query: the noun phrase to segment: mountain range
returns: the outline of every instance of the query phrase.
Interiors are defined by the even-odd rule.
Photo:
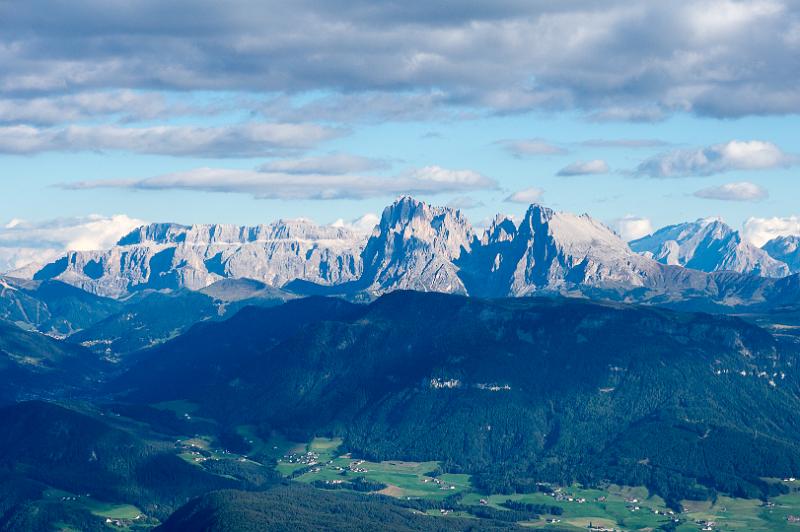
[[[791,273],[789,265],[785,262],[773,257],[768,249],[761,249],[743,240],[739,233],[718,219],[700,219],[694,222],[667,226],[650,235],[630,242],[631,249],[644,254],[662,263],[678,265],[707,272],[720,271],[731,271],[778,278],[787,276]]]
[[[409,204],[420,211],[381,221],[397,247],[364,249],[368,262],[354,294],[365,294],[384,283],[414,286],[415,279],[401,268],[405,255],[437,267],[421,271],[431,282],[458,283],[462,295],[397,289],[364,303],[336,297],[302,296],[249,279],[222,279],[202,289],[140,290],[119,299],[103,298],[56,280],[8,281],[2,314],[16,322],[0,321],[0,530],[107,529],[105,509],[113,507],[133,529],[145,530],[163,522],[163,530],[293,530],[295,519],[315,530],[321,522],[347,530],[347,516],[363,515],[364,529],[504,530],[548,510],[534,506],[523,512],[484,507],[482,497],[519,496],[551,486],[644,486],[678,512],[691,500],[710,500],[721,494],[771,501],[791,488],[771,480],[800,476],[799,311],[774,305],[739,317],[573,297],[536,297],[483,298],[475,294],[475,280],[468,275],[501,257],[490,282],[559,283],[573,267],[565,258],[582,253],[599,261],[619,248],[606,229],[587,218],[533,208],[523,225],[500,219],[467,250],[459,218],[440,208]],[[322,473],[312,466],[286,470],[289,449],[308,449],[316,441],[336,447],[332,456],[353,466],[360,460],[414,466],[422,476],[466,479],[467,495],[415,497],[425,480],[413,475],[398,489],[392,480],[355,484],[357,472]],[[637,264],[733,284],[751,299],[797,293],[797,275],[777,280],[729,272],[704,273],[633,254]],[[596,232],[548,256],[529,244],[529,232],[562,236],[589,223]],[[429,520],[427,512],[469,514],[481,521]],[[578,270],[588,279],[606,272],[590,265]],[[431,214],[445,230],[430,231]],[[295,485],[302,474],[312,486]],[[350,491],[372,491],[366,498]]]
[[[589,216],[554,211],[538,204],[531,205],[519,223],[499,215],[485,230],[477,231],[459,210],[432,205],[404,196],[387,207],[370,236],[344,227],[320,226],[301,219],[256,226],[150,224],[133,230],[108,250],[71,252],[29,274],[33,282],[59,281],[100,296],[121,299],[146,290],[199,290],[225,279],[250,279],[300,294],[331,294],[370,299],[398,288],[491,297],[524,296],[539,293],[569,294],[632,301],[674,302],[703,299],[716,305],[735,306],[789,300],[798,295],[788,291],[798,283],[790,276],[800,265],[799,237],[776,239],[760,249],[744,241],[738,232],[718,220],[702,220],[667,227],[628,244],[611,229]]]

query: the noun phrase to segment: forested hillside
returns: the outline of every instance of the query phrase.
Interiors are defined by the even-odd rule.
[[[769,490],[759,478],[800,475],[800,429],[795,414],[798,408],[797,353],[779,346],[768,332],[735,318],[668,311],[652,308],[552,299],[483,300],[437,294],[395,292],[363,307],[344,307],[347,312],[318,314],[320,306],[342,306],[334,300],[314,299],[293,302],[285,307],[300,316],[317,316],[287,328],[276,316],[288,316],[279,309],[247,309],[226,323],[203,325],[143,356],[143,362],[114,384],[131,400],[154,401],[182,398],[200,404],[202,414],[225,422],[258,424],[263,432],[279,430],[303,439],[315,434],[341,435],[349,449],[375,459],[442,460],[449,470],[474,472],[479,483],[491,490],[523,490],[535,480],[598,482],[602,480],[643,483],[673,501],[689,496],[706,497],[714,490],[755,497]]]

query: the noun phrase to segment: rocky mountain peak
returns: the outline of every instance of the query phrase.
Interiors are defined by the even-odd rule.
[[[762,249],[774,259],[782,262],[788,265],[792,273],[796,273],[800,272],[800,235],[789,235],[776,237],[765,244]]]
[[[771,257],[764,251],[743,240],[740,233],[718,218],[705,218],[694,221],[667,226],[650,235],[631,242],[630,246],[635,251],[646,255],[664,264],[677,265],[706,272],[723,271],[734,271],[740,273],[752,273],[768,277],[782,277],[789,274],[789,268],[783,263]]]
[[[405,195],[384,209],[380,223],[366,245],[363,256],[365,270],[363,284],[373,291],[389,291],[395,289],[410,289],[428,291],[465,292],[462,281],[458,277],[458,268],[452,263],[464,253],[468,253],[475,237],[472,227],[461,211],[445,207],[432,206]]]
[[[151,244],[166,244],[183,242],[185,239],[186,232],[191,227],[173,223],[152,223],[136,228],[120,239],[117,243],[118,246],[125,246]]]

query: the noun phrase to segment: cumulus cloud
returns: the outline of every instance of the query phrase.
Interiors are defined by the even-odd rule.
[[[609,166],[604,160],[596,159],[598,160],[584,161],[577,161],[565,167],[558,171],[557,175],[566,177],[573,176],[600,174],[609,173]]]
[[[737,182],[704,188],[695,192],[694,196],[699,198],[729,201],[757,201],[765,199],[769,196],[768,191],[762,187],[756,184],[748,182]]]
[[[642,162],[635,171],[636,175],[661,178],[672,177],[705,176],[737,170],[761,170],[788,167],[798,163],[798,157],[786,153],[773,143],[758,140],[744,141],[733,140],[728,142],[701,148],[675,150],[657,155]]]
[[[541,201],[544,193],[543,189],[535,187],[530,187],[513,193],[504,199],[507,202],[527,204],[536,203]]]
[[[770,240],[779,236],[800,235],[800,217],[796,216],[789,216],[787,217],[775,217],[767,218],[751,217],[746,220],[743,227],[743,235],[745,239],[757,246],[761,247]]]
[[[40,221],[30,221],[13,219],[0,228],[0,272],[16,269],[31,263],[44,263],[53,259],[68,250],[87,250],[104,249],[114,244],[121,236],[146,222],[123,215],[105,216],[93,214],[85,217],[62,218]]]
[[[321,156],[291,159],[276,159],[260,166],[259,170],[265,172],[280,172],[292,174],[321,174],[330,175],[352,173],[381,169],[388,167],[388,161],[343,153],[335,153]]]
[[[248,193],[258,198],[271,199],[323,199],[362,198],[404,194],[431,194],[496,188],[496,181],[472,170],[453,170],[435,166],[427,166],[392,176],[381,176],[350,174],[333,175],[312,173],[298,174],[252,170],[217,168],[201,168],[142,179],[102,180],[69,183],[63,184],[62,188],[75,190],[99,188],[125,188],[141,190],[187,190],[213,192]]]
[[[127,127],[116,125],[97,125],[44,128],[21,125],[0,127],[0,153],[26,154],[56,151],[90,151],[119,150],[140,153],[179,156],[218,157],[253,157],[279,154],[285,151],[310,148],[320,142],[342,135],[343,130],[311,124],[264,123],[247,123],[235,125],[210,127],[176,126]]]
[[[591,1],[535,2],[504,0],[488,3],[425,2],[421,0],[384,3],[356,0],[349,2],[313,0],[298,3],[196,0],[165,3],[148,0],[124,6],[99,0],[77,0],[66,3],[30,0],[0,3],[0,91],[7,94],[56,93],[122,86],[137,89],[259,92],[422,93],[440,91],[436,105],[464,104],[485,106],[499,112],[567,108],[585,111],[596,120],[657,120],[675,111],[717,116],[798,112],[800,108],[797,30],[800,14],[797,3],[789,0],[677,0],[670,2]]]
[[[501,145],[506,151],[515,157],[520,158],[528,156],[545,155],[555,155],[567,153],[565,149],[541,139],[522,139],[518,140],[506,140],[498,141],[497,144]]]
[[[341,218],[330,224],[334,227],[342,227],[347,228],[357,233],[368,234],[372,232],[376,225],[378,225],[380,221],[380,216],[375,213],[367,213],[353,220],[347,221]]]
[[[651,220],[647,218],[633,215],[627,215],[614,221],[614,225],[618,234],[626,241],[630,241],[638,239],[653,233],[654,229]]]

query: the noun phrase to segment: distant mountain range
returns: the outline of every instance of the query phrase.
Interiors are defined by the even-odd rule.
[[[781,260],[775,259],[768,250],[761,249],[743,240],[740,234],[719,219],[698,219],[700,220],[665,227],[648,236],[631,242],[630,246],[632,250],[645,254],[662,263],[678,265],[707,272],[722,271],[732,271],[742,273],[750,273],[767,277],[785,277],[791,273],[789,265]]]
[[[633,301],[671,302],[702,299],[726,306],[795,300],[798,281],[790,276],[800,270],[799,237],[778,238],[760,249],[744,241],[738,232],[718,220],[703,220],[666,227],[629,245],[609,228],[589,216],[558,212],[536,204],[530,206],[520,224],[499,215],[487,229],[478,232],[459,210],[431,205],[405,196],[386,207],[371,236],[343,227],[319,226],[300,219],[256,226],[150,224],[132,231],[109,250],[72,252],[28,274],[35,281],[60,281],[100,296],[123,298],[144,290],[199,290],[225,279],[251,279],[301,294],[341,295],[369,299],[399,288],[490,297],[525,296],[537,293],[559,293]]]

